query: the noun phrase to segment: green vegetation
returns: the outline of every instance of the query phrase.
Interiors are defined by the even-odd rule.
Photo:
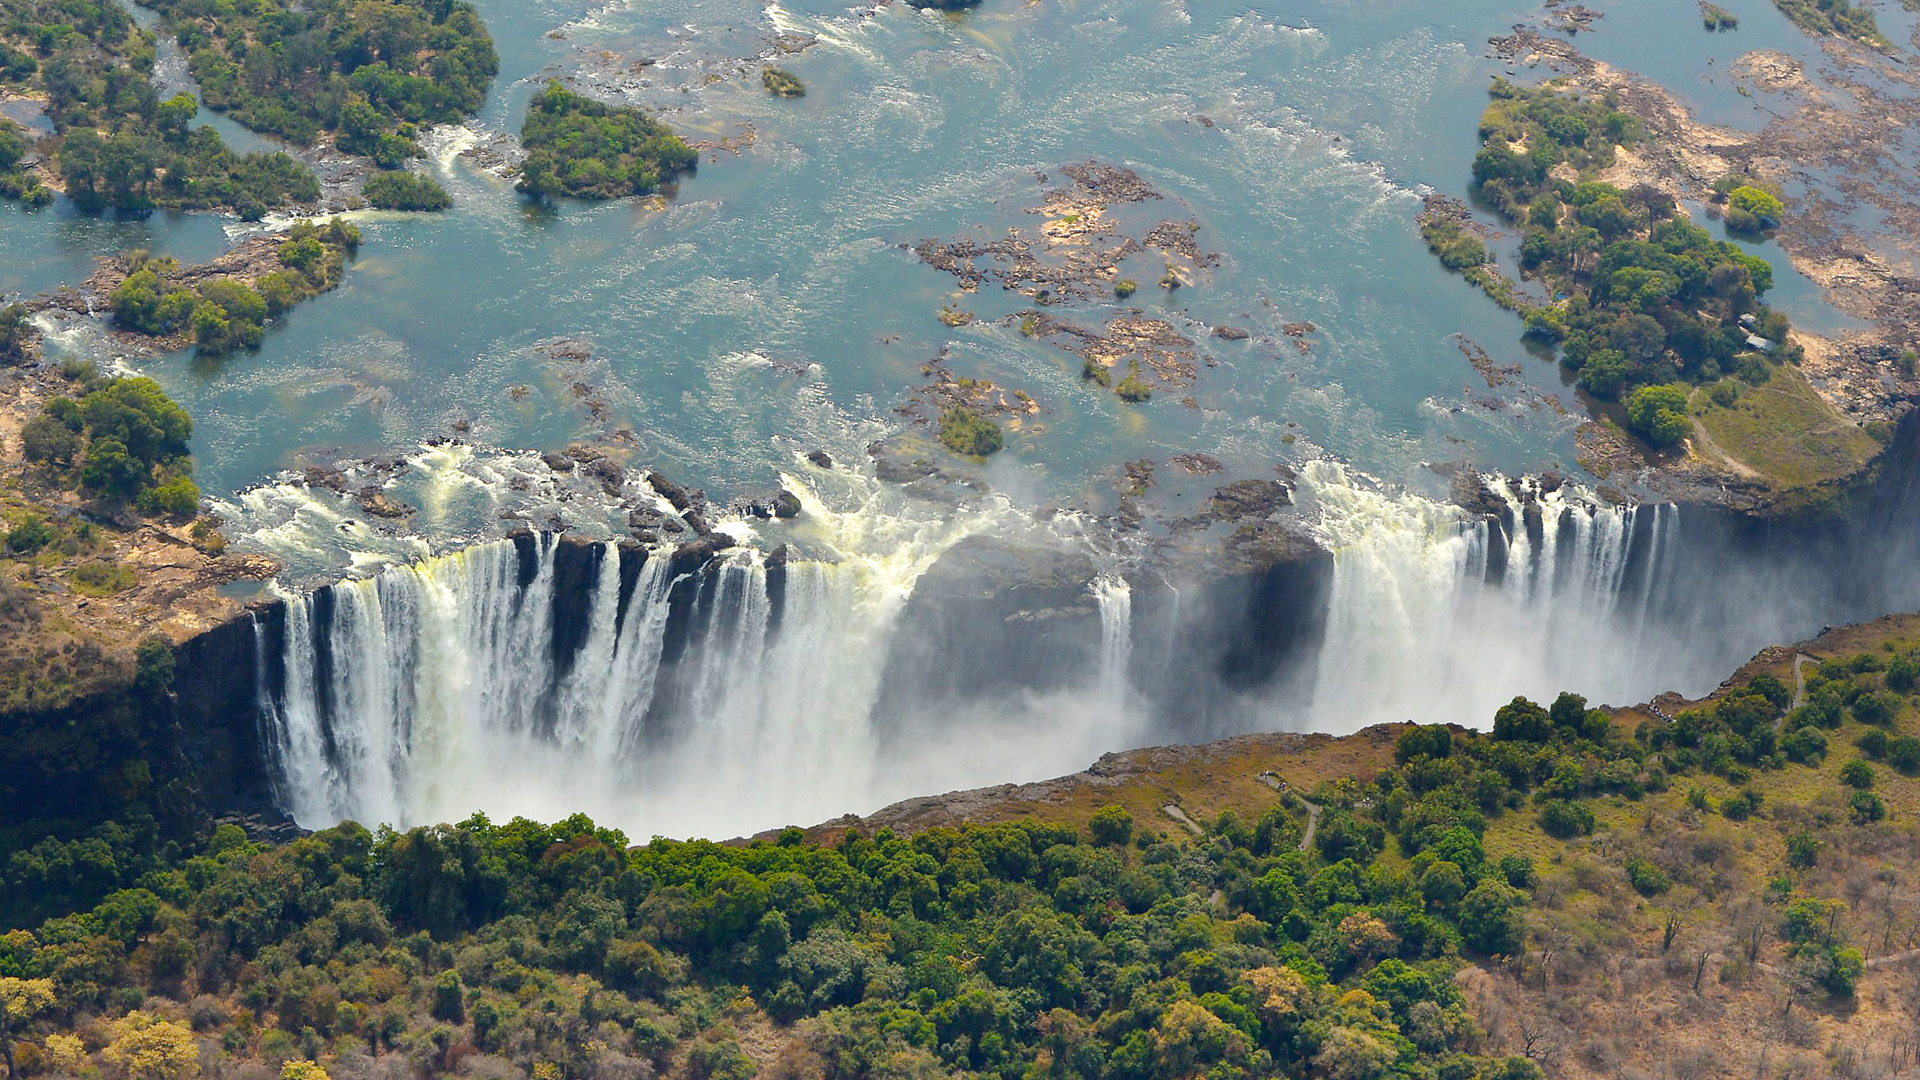
[[[1809,34],[1850,38],[1892,53],[1894,44],[1881,32],[1871,11],[1848,0],[1774,0],[1775,6],[1803,31]]]
[[[1117,299],[1125,300],[1132,296],[1137,290],[1138,286],[1134,279],[1128,278],[1117,281],[1114,288],[1115,295]]]
[[[281,315],[300,301],[335,287],[343,277],[346,260],[358,249],[359,230],[335,218],[322,227],[303,222],[290,228],[276,251],[280,267],[249,282],[233,275],[208,278],[191,287],[178,280],[181,270],[177,260],[133,252],[123,259],[130,272],[109,298],[116,325],[141,334],[168,336],[190,331],[202,354],[217,355],[260,346],[268,319]]]
[[[665,125],[637,109],[612,106],[573,93],[554,81],[530,101],[521,141],[529,152],[518,186],[524,192],[546,199],[563,195],[586,198],[606,198],[648,194],[696,165],[698,154]]]
[[[939,438],[948,449],[957,454],[983,457],[999,450],[1003,445],[1003,436],[1000,426],[994,421],[963,405],[954,405],[944,410],[940,418]]]
[[[1522,230],[1521,269],[1546,286],[1551,302],[1528,304],[1486,263],[1485,249],[1460,215],[1427,212],[1422,232],[1445,265],[1465,273],[1503,305],[1523,313],[1529,335],[1562,343],[1561,359],[1597,397],[1635,399],[1644,388],[1664,388],[1642,399],[1629,427],[1660,446],[1685,435],[1685,408],[1675,405],[1673,384],[1709,384],[1735,371],[1750,383],[1765,383],[1780,360],[1798,360],[1787,317],[1758,303],[1773,282],[1771,265],[1689,223],[1670,195],[1648,184],[1626,190],[1592,179],[1575,181],[1553,173],[1565,166],[1586,177],[1612,163],[1619,147],[1640,138],[1638,124],[1609,98],[1594,100],[1547,85],[1529,89],[1499,80],[1480,126],[1483,148],[1472,163],[1476,190]],[[1760,227],[1778,220],[1784,209],[1774,194],[1746,183],[1729,186],[1729,219]]]
[[[421,152],[414,140],[420,127],[459,120],[479,109],[499,66],[491,37],[472,5],[461,0],[270,0],[154,0],[184,50],[210,108],[226,111],[244,125],[307,145],[330,133],[341,150],[371,157],[388,169]]]
[[[1743,232],[1760,232],[1777,226],[1782,220],[1785,209],[1778,188],[1746,176],[1733,175],[1723,178],[1714,185],[1717,198],[1726,201],[1725,218],[1730,229]]]
[[[762,84],[770,92],[781,97],[800,97],[805,95],[806,89],[801,80],[794,74],[784,69],[769,66],[763,69]]]
[[[161,102],[153,86],[154,41],[134,25],[124,6],[99,0],[0,0],[0,80],[45,94],[56,134],[38,144],[78,205],[87,210],[203,209],[228,207],[253,220],[273,206],[317,200],[320,190],[312,172],[283,153],[234,154],[211,127],[189,128],[198,104],[189,94]],[[0,194],[35,204],[51,202],[52,192],[17,166],[30,147],[26,135],[7,123],[0,132]]]
[[[19,302],[0,308],[0,364],[12,365],[20,363],[26,359],[33,334],[27,307]]]
[[[80,377],[81,398],[54,397],[22,429],[23,452],[28,461],[43,466],[61,487],[77,487],[90,495],[121,504],[134,504],[150,512],[189,513],[198,505],[198,492],[191,482],[187,442],[192,430],[191,417],[150,378],[105,378],[85,372]],[[49,537],[36,537],[37,527],[22,523],[31,531],[18,538],[9,532],[8,545],[18,550],[36,548]]]
[[[1421,222],[1421,233],[1429,248],[1449,270],[1463,271],[1481,266],[1489,261],[1490,257],[1483,241],[1469,231],[1460,219],[1448,217],[1431,217]]]
[[[1745,388],[1731,402],[1721,403],[1715,395],[1696,395],[1693,412],[1712,441],[1714,450],[1788,488],[1839,480],[1853,474],[1882,450],[1871,435],[1839,416],[1796,367],[1774,365],[1757,385]]]
[[[1655,447],[1668,447],[1677,445],[1691,433],[1692,427],[1688,417],[1689,389],[1683,385],[1641,386],[1627,398],[1628,427]]]
[[[1739,22],[1738,17],[1726,9],[1708,0],[1700,0],[1699,6],[1705,28],[1710,31],[1720,31],[1737,29]]]
[[[1746,677],[1703,707],[1629,728],[1569,693],[1544,706],[1518,697],[1496,713],[1491,733],[1412,725],[1353,776],[1330,768],[1308,797],[1265,790],[1243,813],[1230,808],[1171,835],[1112,802],[1077,818],[814,836],[795,828],[744,845],[629,839],[580,815],[551,825],[484,818],[401,832],[346,823],[278,846],[254,843],[232,822],[172,837],[133,800],[125,820],[69,837],[0,835],[0,976],[27,1071],[139,1076],[367,1074],[368,1070],[575,1077],[666,1074],[717,1077],[1046,1077],[1151,1080],[1209,1077],[1540,1080],[1537,1061],[1498,1053],[1456,971],[1556,994],[1584,994],[1597,954],[1633,948],[1626,921],[1654,927],[1671,974],[1697,987],[1711,952],[1722,984],[1777,979],[1770,1016],[1852,1011],[1871,948],[1899,937],[1861,909],[1910,855],[1910,837],[1887,820],[1914,798],[1845,786],[1860,770],[1789,758],[1788,743],[1867,724],[1884,733],[1912,716],[1908,687],[1920,655],[1904,646],[1813,665],[1803,707],[1773,674]],[[137,679],[170,682],[165,648],[142,648]],[[1860,899],[1836,899],[1852,868],[1867,867]],[[1168,772],[1139,796],[1160,805],[1180,775]],[[1631,1006],[1636,990],[1610,984],[1603,992]]]
[[[1151,398],[1152,394],[1151,388],[1142,377],[1142,371],[1138,360],[1130,360],[1128,375],[1113,386],[1115,394],[1124,401],[1137,404],[1143,403]]]
[[[442,185],[431,176],[403,171],[379,171],[368,178],[363,189],[364,196],[373,207],[380,209],[411,211],[438,211],[448,209],[452,204],[452,198]]]

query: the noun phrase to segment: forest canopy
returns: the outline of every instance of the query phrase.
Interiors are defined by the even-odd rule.
[[[343,151],[370,156],[389,169],[420,152],[414,139],[423,126],[460,120],[479,109],[498,70],[498,57],[491,36],[474,7],[463,0],[261,0],[239,4],[226,0],[153,0],[183,49],[210,108],[226,111],[245,126],[307,145],[331,134]]]
[[[283,153],[235,154],[212,128],[190,126],[199,105],[190,94],[161,100],[152,81],[154,42],[134,25],[123,6],[103,0],[0,0],[0,81],[45,92],[56,138],[43,141],[67,190],[83,209],[230,209],[255,219],[274,206],[318,200],[320,186],[310,170]],[[28,174],[14,170],[32,142],[15,126],[0,125],[0,193],[32,203],[51,202],[52,192]]]
[[[136,809],[86,835],[17,843],[0,866],[0,977],[35,981],[41,1002],[20,1033],[35,1071],[113,1061],[122,1029],[175,1024],[219,1067],[332,1068],[340,1076],[376,1075],[379,1062],[433,1074],[485,1067],[502,1076],[595,1077],[667,1071],[692,1060],[704,1077],[1073,1077],[1130,1080],[1252,1076],[1539,1080],[1539,1062],[1493,1052],[1454,975],[1465,963],[1516,964],[1530,978],[1550,960],[1528,946],[1538,914],[1566,900],[1569,876],[1600,890],[1593,863],[1554,868],[1576,850],[1618,852],[1620,887],[1677,906],[1724,891],[1685,852],[1647,846],[1631,827],[1604,846],[1582,841],[1688,777],[1690,812],[1742,823],[1771,809],[1761,782],[1774,773],[1795,789],[1826,784],[1820,765],[1844,735],[1891,773],[1920,773],[1920,740],[1907,733],[1920,662],[1913,649],[1827,660],[1808,671],[1803,705],[1770,673],[1748,678],[1700,708],[1628,730],[1572,693],[1545,704],[1515,697],[1482,734],[1446,726],[1405,726],[1375,774],[1326,780],[1306,796],[1280,790],[1258,814],[1222,813],[1173,836],[1113,805],[1079,826],[1038,821],[812,838],[798,827],[746,844],[629,839],[582,816],[551,824],[474,816],[457,824],[373,833],[350,822],[280,845],[253,842],[235,823],[172,838]],[[1889,811],[1868,765],[1842,773],[1841,817],[1815,823],[1811,808],[1778,815],[1788,861],[1757,906],[1750,953],[1791,974],[1789,1001],[1846,1004],[1865,970],[1864,949],[1844,904],[1813,890],[1825,837],[1880,831]],[[1543,837],[1527,854],[1492,847],[1517,829]],[[1710,800],[1699,786],[1710,778],[1733,793]]]

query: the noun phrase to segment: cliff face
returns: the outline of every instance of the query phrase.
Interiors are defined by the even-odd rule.
[[[1112,570],[1082,553],[1031,549],[984,536],[961,542],[921,577],[888,632],[872,721],[882,738],[907,736],[907,721],[975,712],[1054,693],[1087,702],[1102,684],[1104,666],[1124,665],[1124,683],[1164,736],[1196,742],[1257,728],[1255,705],[1311,692],[1335,587],[1334,559],[1281,521],[1281,512],[1226,551],[1165,558],[1121,589],[1097,581]],[[57,815],[131,796],[176,809],[269,814],[278,770],[260,702],[285,699],[286,608],[268,601],[247,612],[232,604],[225,617],[179,639],[170,695],[142,697],[132,686],[131,668],[107,689],[58,708],[14,711],[0,743],[30,765],[0,782],[40,813]],[[1920,605],[1920,425],[1905,423],[1874,478],[1853,492],[1844,511],[1790,521],[1761,519],[1719,507],[1689,505],[1636,516],[1622,554],[1620,603],[1700,640],[1725,639],[1731,626],[1784,641],[1819,628]],[[655,701],[645,721],[649,738],[669,737],[673,725],[698,722],[692,699],[710,672],[702,651],[738,603],[717,552],[673,557],[678,578],[670,591]],[[562,676],[577,665],[610,558],[618,558],[618,620],[630,617],[650,552],[635,542],[615,548],[569,536],[548,540],[526,532],[512,537],[524,588],[548,559],[555,600],[544,646]],[[1525,551],[1551,550],[1546,529],[1559,528],[1561,552],[1571,549],[1571,523],[1545,521],[1536,501],[1514,507],[1468,493],[1456,501],[1491,520],[1488,584],[1513,571],[1502,533],[1526,537]],[[784,551],[764,560],[765,623],[771,640],[785,633],[789,574]],[[356,658],[332,654],[333,589],[321,589],[311,605],[318,681]],[[150,779],[121,774],[135,760],[149,763]],[[1657,547],[1661,572],[1648,574]]]

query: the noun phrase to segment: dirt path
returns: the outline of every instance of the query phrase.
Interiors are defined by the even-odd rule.
[[[1803,706],[1806,701],[1806,687],[1803,669],[1805,664],[1809,662],[1819,663],[1819,659],[1803,653],[1797,653],[1794,658],[1792,668],[1795,681],[1795,690],[1788,708],[1790,712]]]
[[[1178,806],[1174,804],[1168,804],[1161,807],[1163,814],[1185,827],[1194,835],[1201,835],[1203,831],[1200,825],[1195,822]]]
[[[1308,825],[1299,844],[1299,850],[1303,852],[1308,851],[1312,844],[1315,837],[1322,810],[1320,805],[1301,799],[1302,804],[1307,808],[1309,815]]]

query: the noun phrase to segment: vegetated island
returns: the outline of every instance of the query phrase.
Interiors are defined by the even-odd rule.
[[[1577,695],[1503,705],[1484,734],[1449,726],[1384,725],[1351,736],[1269,735],[1112,755],[1074,778],[912,800],[873,815],[726,844],[658,838],[641,845],[580,815],[552,824],[474,816],[454,824],[374,834],[352,822],[286,842],[253,838],[235,822],[166,826],[136,770],[107,821],[9,822],[0,910],[14,1053],[28,1075],[142,1068],[175,1079],[246,1072],[297,1080],[409,1072],[487,1076],[1341,1077],[1530,1080],[1677,1066],[1698,1075],[1747,1075],[1759,1066],[1810,1074],[1834,1046],[1864,1066],[1909,1054],[1920,910],[1909,882],[1920,865],[1919,619],[1904,617],[1832,633],[1794,649],[1768,650],[1707,701],[1636,710],[1593,710]]]
[[[152,5],[189,56],[189,66],[210,108],[225,111],[244,126],[307,146],[328,138],[342,151],[371,158],[382,168],[393,169],[422,152],[415,138],[425,126],[458,121],[480,109],[499,65],[490,34],[472,4],[459,0],[318,0],[297,4],[277,0],[209,4],[204,0],[154,0]]]
[[[1705,28],[1710,31],[1736,30],[1740,20],[1732,12],[1708,0],[1700,0],[1699,7]]]
[[[1836,417],[1796,368],[1802,354],[1786,316],[1760,301],[1773,284],[1771,264],[1693,225],[1669,192],[1649,182],[1620,187],[1599,179],[1642,134],[1614,95],[1582,95],[1557,81],[1529,89],[1498,79],[1479,129],[1483,147],[1473,163],[1474,190],[1523,231],[1520,270],[1545,290],[1545,300],[1530,299],[1497,268],[1464,206],[1435,198],[1421,216],[1421,233],[1444,265],[1462,273],[1498,303],[1523,315],[1528,335],[1559,346],[1560,359],[1594,398],[1624,405],[1617,415],[1630,431],[1658,449],[1692,441],[1695,454],[1711,456],[1725,443],[1744,471],[1779,489],[1809,488],[1850,475],[1879,453],[1873,437]],[[1777,225],[1785,210],[1776,188],[1752,178],[1733,174],[1715,184],[1730,228],[1758,231]]]
[[[136,27],[122,5],[111,3],[32,3],[27,0],[0,0],[0,93],[15,93],[43,102],[53,133],[42,136],[0,119],[0,194],[38,206],[49,202],[60,189],[85,210],[228,209],[254,220],[273,207],[315,202],[321,188],[310,169],[283,153],[235,154],[210,126],[190,127],[198,103],[188,94],[161,102],[151,80],[155,54],[152,36]]]
[[[371,206],[377,209],[409,211],[438,211],[448,209],[452,204],[452,197],[437,180],[425,174],[400,170],[380,170],[368,177],[363,186],[363,195]]]
[[[806,95],[806,88],[800,79],[792,73],[780,68],[769,66],[763,69],[762,84],[769,92],[782,97],[801,97]]]
[[[1847,0],[1774,0],[1774,5],[1805,33],[1815,36],[1834,36],[1858,41],[1890,54],[1896,48],[1880,29],[1871,10]]]
[[[598,199],[650,194],[696,166],[698,154],[666,125],[638,109],[611,105],[576,94],[554,80],[530,101],[520,139],[528,153],[518,184],[520,191],[542,198],[564,196]]]
[[[136,251],[108,261],[87,281],[87,289],[106,298],[114,328],[151,338],[162,348],[196,347],[202,354],[217,355],[260,346],[268,323],[306,299],[335,288],[343,278],[348,260],[358,251],[359,229],[336,218],[321,225],[299,222],[282,235],[252,237],[208,264],[182,267],[177,260]]]

